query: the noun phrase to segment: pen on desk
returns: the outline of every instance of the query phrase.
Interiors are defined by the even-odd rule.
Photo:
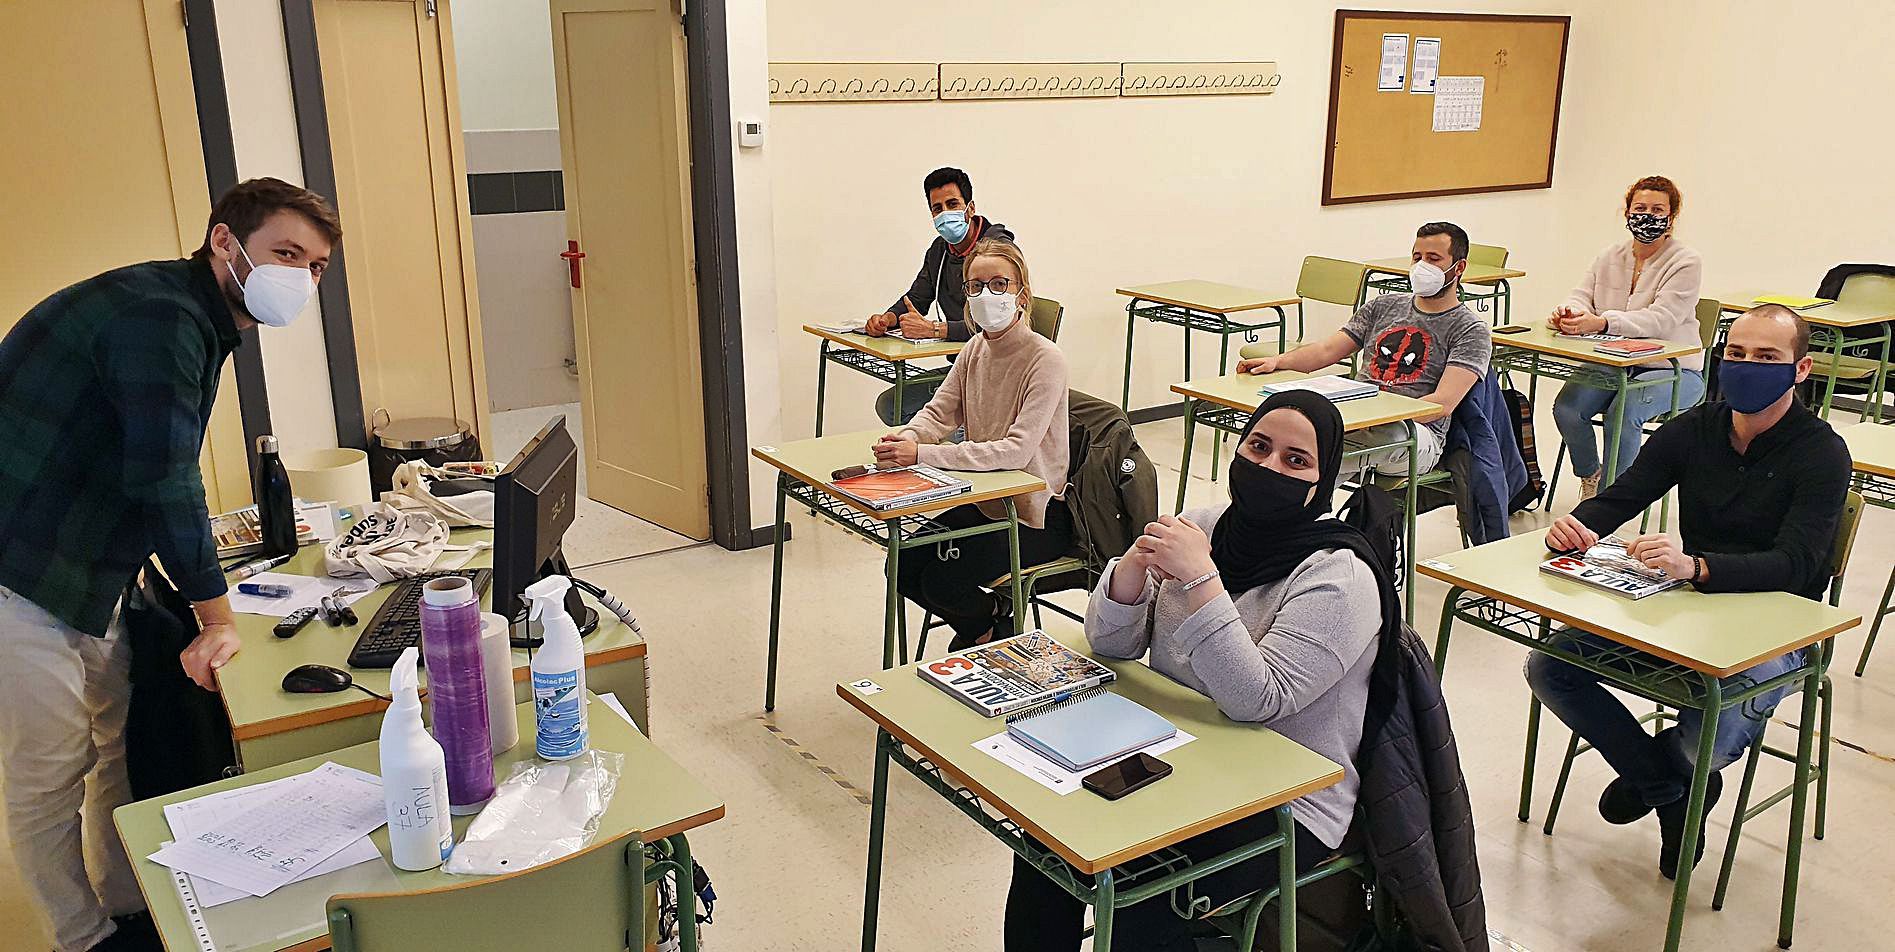
[[[878,465],[873,463],[847,467],[833,471],[831,477],[832,481],[839,481],[870,474],[879,471]]]
[[[293,589],[289,586],[280,584],[243,582],[237,585],[238,593],[272,599],[285,598],[293,594]]]
[[[236,579],[244,579],[282,564],[290,559],[292,555],[287,554],[279,556],[262,556],[240,564],[228,572]]]

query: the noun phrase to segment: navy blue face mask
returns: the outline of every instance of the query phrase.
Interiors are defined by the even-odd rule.
[[[1771,363],[1731,360],[1724,360],[1719,371],[1719,380],[1726,401],[1734,411],[1747,414],[1760,412],[1773,404],[1795,385],[1796,367],[1795,363]]]

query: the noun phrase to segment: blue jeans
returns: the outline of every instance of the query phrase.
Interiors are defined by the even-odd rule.
[[[904,424],[929,403],[944,381],[938,379],[930,382],[909,383],[904,386],[902,407],[896,408],[895,403],[895,388],[890,386],[879,394],[876,403],[876,412],[884,424],[891,427],[897,427]]]
[[[1555,400],[1553,414],[1559,430],[1570,451],[1575,474],[1585,478],[1599,473],[1602,463],[1590,420],[1602,414],[1607,422],[1611,421],[1617,391],[1597,388],[1576,382],[1567,382]],[[1614,478],[1630,466],[1641,444],[1642,429],[1648,422],[1671,410],[1671,386],[1653,386],[1630,392],[1620,439]],[[1685,409],[1700,403],[1705,393],[1703,375],[1697,371],[1682,370],[1678,388],[1678,409]],[[1634,380],[1656,375],[1670,376],[1670,368],[1636,371]]]
[[[1609,692],[1600,675],[1537,651],[1528,657],[1524,673],[1534,695],[1565,724],[1599,751],[1620,777],[1632,783],[1649,806],[1660,806],[1674,801],[1688,793],[1704,715],[1699,709],[1680,709],[1677,725],[1648,735],[1625,704]],[[1713,744],[1713,773],[1740,758],[1764,730],[1776,705],[1802,683],[1793,681],[1720,712]],[[1770,660],[1720,681],[1726,697],[1805,665],[1808,647]],[[1584,656],[1623,647],[1599,635],[1568,630],[1555,637],[1558,644]]]

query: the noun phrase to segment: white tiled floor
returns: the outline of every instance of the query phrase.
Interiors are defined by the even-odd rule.
[[[706,948],[750,952],[852,949],[858,944],[868,809],[760,721],[771,559],[768,547],[739,553],[701,546],[596,567],[587,574],[628,599],[651,642],[653,738],[727,799],[728,817],[693,834],[694,850],[715,879],[720,899]],[[1460,632],[1446,686],[1474,804],[1491,926],[1532,952],[1659,948],[1671,892],[1655,869],[1656,829],[1651,820],[1626,828],[1606,826],[1591,808],[1606,775],[1596,757],[1580,762],[1556,837],[1514,820],[1528,692],[1519,675],[1523,650],[1477,633]],[[873,672],[878,664],[882,582],[880,551],[803,513],[787,550],[782,664],[775,722],[785,736],[861,790],[869,788],[873,733],[867,721],[835,696],[834,684]],[[1842,744],[1836,747],[1829,838],[1804,848],[1796,948],[1818,950],[1883,949],[1895,924],[1895,868],[1887,857],[1895,819],[1895,654],[1887,654],[1862,680],[1838,672],[1836,716]],[[997,950],[1009,854],[932,793],[897,772],[892,784],[880,947],[901,950]],[[1733,800],[1727,797],[1710,822],[1711,844],[1692,893],[1685,948],[1762,951],[1773,948],[1788,809],[1780,807],[1748,826],[1727,907],[1718,913],[1708,907]],[[1874,510],[1860,536],[1843,605],[1865,613],[1873,608],[1895,555],[1887,511]],[[1140,427],[1140,438],[1161,471],[1161,501],[1173,499],[1182,424],[1165,422]],[[1555,724],[1543,732],[1534,819],[1542,817],[1567,734]],[[27,909],[11,872],[0,862],[0,928],[17,937]],[[1422,517],[1419,550],[1426,557],[1457,545],[1451,511]],[[1423,579],[1416,614],[1431,637],[1445,589]],[[1189,498],[1209,501],[1224,490],[1196,476]],[[1839,657],[1852,659],[1864,636],[1859,629],[1840,638]],[[1516,531],[1535,531],[1547,517],[1528,513],[1515,519]],[[1768,763],[1758,783],[1783,783],[1786,769]],[[1210,446],[1204,441],[1192,472],[1207,473]],[[1560,512],[1571,506],[1574,481],[1567,478]],[[1554,436],[1548,424],[1542,452],[1550,464]]]

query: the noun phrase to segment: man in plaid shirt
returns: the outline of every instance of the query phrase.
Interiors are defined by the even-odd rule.
[[[158,947],[148,921],[127,919],[143,906],[132,871],[112,826],[111,809],[129,800],[123,733],[129,696],[129,656],[117,623],[119,595],[154,552],[174,583],[193,604],[200,633],[179,659],[188,675],[206,690],[217,690],[215,673],[239,648],[223,575],[216,560],[198,460],[223,363],[250,326],[284,326],[306,306],[342,232],[335,214],[320,195],[268,177],[240,183],[217,200],[202,245],[189,259],[131,264],[62,289],[29,311],[0,341],[0,699],[0,758],[10,839],[24,879],[47,917],[58,952]]]

